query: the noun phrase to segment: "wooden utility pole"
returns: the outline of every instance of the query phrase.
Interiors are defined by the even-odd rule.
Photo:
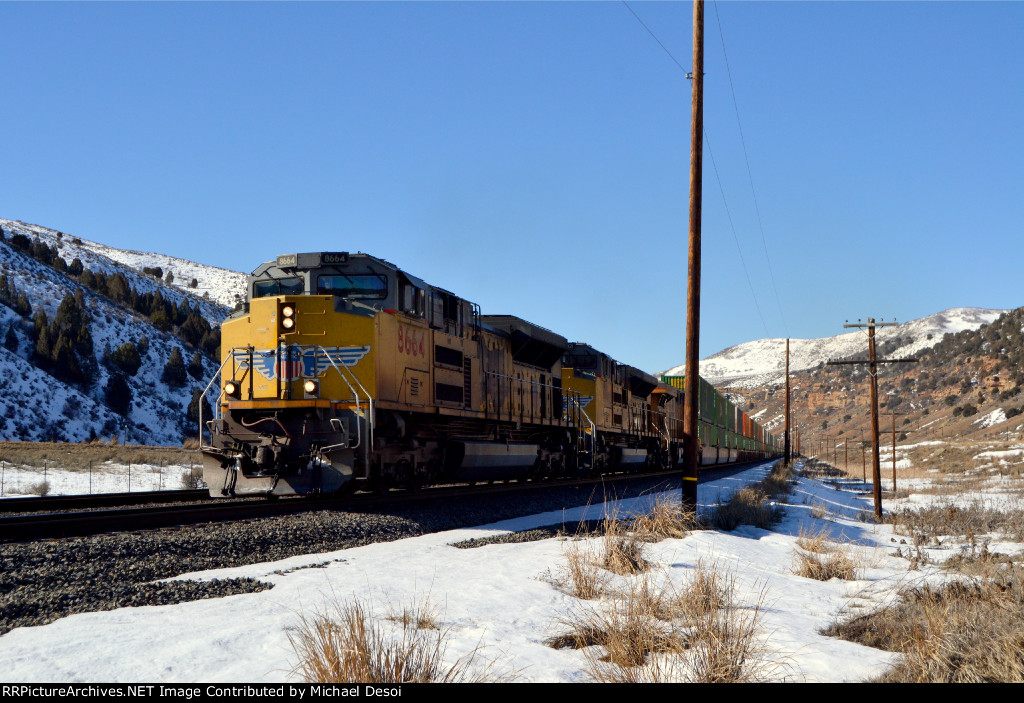
[[[862,481],[866,484],[866,467],[865,442],[863,436],[863,429],[861,432],[861,445],[862,467]]]
[[[877,399],[877,365],[885,363],[916,363],[917,359],[911,358],[905,359],[877,360],[875,350],[875,327],[897,326],[897,322],[877,322],[872,318],[868,318],[868,323],[844,324],[844,328],[868,328],[868,337],[869,357],[867,361],[829,361],[827,365],[860,364],[868,363],[869,367],[872,443],[873,475],[873,491],[876,519],[882,521],[882,507],[879,446],[879,423]]]
[[[895,419],[897,414],[902,415],[906,413],[895,413],[895,407],[891,408],[892,422],[892,470],[893,492],[895,493],[897,489],[896,468],[896,430]]]
[[[790,341],[787,337],[786,344],[786,366],[785,389],[785,427],[784,450],[785,464],[789,465],[791,460],[790,427],[790,414],[791,410],[790,403]]]
[[[895,493],[897,489],[896,486],[896,433],[895,418],[896,416],[895,409],[893,406],[892,411],[892,468],[893,492]]]
[[[684,444],[682,498],[683,506],[695,510],[697,505],[697,488],[699,461],[698,444],[699,396],[699,330],[700,308],[701,242],[703,119],[703,84],[704,0],[695,0],[693,8],[693,68],[692,75],[690,189],[689,198],[689,247],[688,258],[684,416]]]

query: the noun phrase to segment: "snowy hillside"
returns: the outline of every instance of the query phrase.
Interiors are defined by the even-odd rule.
[[[752,387],[784,382],[786,339],[762,339],[734,346],[708,357],[700,362],[700,375],[716,386]],[[895,327],[881,327],[876,330],[876,346],[880,351],[888,343],[885,355],[892,357],[910,356],[939,342],[944,334],[976,329],[995,320],[1006,311],[977,308],[953,308],[934,315],[901,324]],[[867,357],[867,340],[866,331],[858,330],[828,338],[790,340],[790,370],[797,371],[815,367],[830,360]],[[683,375],[685,367],[681,365],[663,372],[669,375]]]
[[[127,435],[129,443],[180,444],[187,424],[186,412],[195,390],[204,388],[218,367],[211,355],[218,339],[202,348],[186,341],[181,333],[182,319],[164,320],[162,325],[123,302],[119,303],[92,287],[83,284],[86,278],[63,268],[77,259],[89,275],[117,276],[136,297],[155,296],[170,309],[197,314],[208,322],[201,328],[212,334],[229,311],[227,304],[244,288],[244,275],[156,255],[124,252],[41,227],[0,219],[0,277],[30,310],[18,312],[9,299],[0,309],[0,439],[76,441]],[[92,352],[75,351],[84,379],[68,378],[60,364],[39,356],[39,312],[53,325],[62,302],[77,296],[84,304]],[[123,374],[109,359],[111,352],[129,343],[138,351],[137,366]],[[15,244],[19,234],[60,257],[50,266]],[[112,377],[123,375],[128,388],[119,393],[131,397],[123,411],[116,412],[117,402],[110,400]],[[166,381],[164,372],[174,349],[192,370]],[[160,267],[173,272],[174,286],[141,271],[141,267]],[[193,278],[198,282],[194,289],[189,286]]]
[[[113,269],[134,272],[137,279],[149,282],[154,279],[142,273],[144,268],[160,267],[166,276],[166,272],[173,272],[173,287],[183,293],[203,301],[205,315],[212,321],[221,322],[227,311],[219,308],[233,308],[239,298],[244,298],[246,274],[206,265],[161,254],[118,249],[43,227],[0,218],[0,228],[9,233],[22,233],[31,238],[37,237],[48,245],[56,245],[68,263],[78,256],[87,269],[109,271]],[[198,285],[191,289],[190,284],[194,278]]]

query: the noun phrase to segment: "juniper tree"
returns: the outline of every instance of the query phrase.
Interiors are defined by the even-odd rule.
[[[5,338],[4,343],[5,348],[12,352],[16,352],[19,346],[19,341],[14,329],[14,325],[12,323],[8,328]]]
[[[129,376],[135,376],[142,364],[142,361],[138,350],[135,344],[131,342],[126,342],[109,354],[109,361]]]
[[[122,416],[126,416],[130,410],[133,397],[133,392],[125,377],[122,373],[116,371],[110,374],[104,393],[105,402],[112,410]]]
[[[204,374],[204,370],[202,354],[200,352],[196,351],[193,355],[187,369],[190,376],[197,380],[201,380]]]
[[[187,377],[187,373],[181,352],[178,347],[174,347],[164,368],[161,379],[169,386],[174,387],[181,387],[186,383]]]

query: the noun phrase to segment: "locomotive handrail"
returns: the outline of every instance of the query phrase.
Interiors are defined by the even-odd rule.
[[[207,393],[222,372],[228,361],[233,359],[233,351],[222,363],[213,376],[201,395],[199,399],[205,399]],[[203,439],[203,403],[199,402],[198,414],[199,416],[199,437],[200,449],[206,448]],[[217,409],[214,414],[214,420],[220,418],[220,402],[215,404]],[[211,432],[211,443],[208,447],[212,448],[212,429]]]
[[[356,427],[357,441],[355,445],[349,448],[355,449],[363,445],[360,427],[360,418],[362,413],[359,403],[359,396],[341,368],[345,369],[358,387],[366,395],[368,408],[367,427],[367,441],[364,446],[366,467],[370,465],[370,450],[373,445],[373,435],[375,426],[374,415],[374,399],[361,383],[356,375],[345,366],[339,368],[326,350],[321,345],[309,345],[314,347],[315,354],[322,350],[326,358],[352,392],[356,405]],[[320,452],[332,450],[343,445],[337,444],[321,448]]]
[[[579,400],[581,394],[577,391],[568,390],[567,396],[578,412],[587,422],[590,426],[590,432],[583,431],[589,436],[588,459],[588,468],[593,470],[594,460],[594,447],[596,440],[596,425],[581,407]]]
[[[352,393],[354,399],[356,404],[356,434],[357,440],[355,445],[350,448],[356,449],[362,445],[362,435],[360,427],[360,419],[362,415],[359,394],[355,389],[348,379],[324,348],[319,345],[307,345],[314,349],[314,362],[319,352],[323,351],[327,360],[336,371]],[[369,408],[372,414],[372,397],[367,393]],[[363,392],[366,393],[365,389],[352,374],[353,379]],[[341,446],[336,444],[320,449],[323,451]],[[368,422],[372,422],[372,416]]]

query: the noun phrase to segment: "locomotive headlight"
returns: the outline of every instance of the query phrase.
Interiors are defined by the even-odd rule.
[[[317,394],[319,390],[319,385],[318,381],[311,379],[307,379],[304,383],[304,390],[306,394],[313,395]]]
[[[281,303],[278,310],[279,316],[279,324],[282,331],[287,332],[293,331],[296,325],[296,306],[292,303]]]
[[[224,391],[225,395],[232,396],[237,396],[239,391],[239,385],[234,381],[228,381],[224,386]]]

